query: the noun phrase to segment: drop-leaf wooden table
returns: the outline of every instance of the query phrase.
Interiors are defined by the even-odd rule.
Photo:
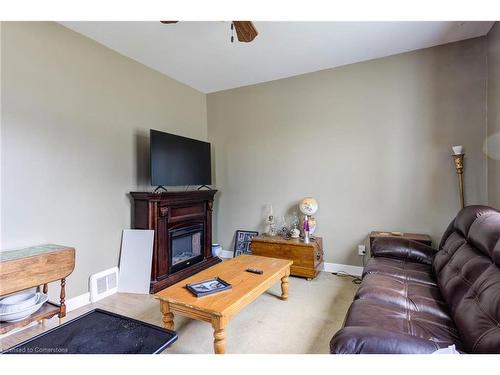
[[[40,310],[23,320],[14,322],[0,323],[0,335],[13,329],[24,326],[32,322],[50,318],[58,313],[59,318],[63,318],[66,314],[65,297],[65,289],[66,277],[71,274],[75,266],[75,249],[70,247],[55,245],[40,245],[21,249],[0,252],[0,296],[6,295],[30,288],[43,286],[43,291],[46,295],[48,291],[48,283],[58,280],[61,280],[60,301],[59,306],[46,302]]]

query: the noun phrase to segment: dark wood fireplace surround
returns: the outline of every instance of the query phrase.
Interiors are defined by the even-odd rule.
[[[154,242],[150,289],[150,293],[155,293],[171,285],[221,261],[218,257],[213,257],[211,252],[212,230],[212,211],[214,196],[217,190],[198,190],[194,191],[153,193],[149,192],[130,192],[133,199],[133,228],[154,230]],[[200,223],[204,226],[203,259],[176,272],[170,273],[170,244],[169,231],[173,229],[186,228]]]

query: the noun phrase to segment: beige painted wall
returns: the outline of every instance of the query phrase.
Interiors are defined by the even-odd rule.
[[[356,246],[363,242],[368,232],[375,229],[424,232],[431,234],[436,242],[459,207],[456,176],[450,155],[450,145],[463,144],[467,152],[466,189],[468,204],[487,202],[486,177],[486,159],[481,149],[485,136],[486,50],[485,37],[256,85],[208,94],[208,134],[215,150],[216,184],[218,188],[216,238],[226,248],[231,248],[235,229],[262,229],[262,206],[268,202],[273,203],[276,214],[283,214],[305,196],[316,196],[320,206],[317,216],[319,234],[324,237],[326,262],[360,265]]]
[[[500,23],[497,21],[487,37],[488,43],[488,85],[487,114],[488,140],[485,146],[488,157],[488,201],[491,206],[500,209]]]
[[[458,208],[455,174],[449,154],[450,144],[464,144],[467,151],[467,203],[485,203],[487,199],[485,157],[481,150],[485,135],[486,37],[214,94],[206,96],[55,23],[1,23],[1,28],[1,221],[1,249],[45,242],[68,244],[77,248],[77,268],[68,281],[68,298],[87,291],[88,275],[117,264],[122,229],[130,227],[129,191],[149,189],[147,164],[149,127],[200,139],[207,138],[207,106],[209,139],[213,142],[215,183],[220,190],[216,207],[215,238],[230,249],[235,229],[260,229],[262,204],[273,202],[276,213],[286,213],[302,196],[314,195],[320,202],[318,233],[325,237],[326,261],[359,265],[356,247],[371,229],[411,230],[431,233],[436,240]],[[490,121],[493,96],[489,95]],[[492,183],[490,178],[489,196],[492,201]],[[492,70],[490,45],[490,77]]]
[[[56,23],[4,23],[2,24],[1,47],[2,132],[1,149],[2,205],[2,249],[47,242],[73,246],[77,249],[76,268],[67,283],[69,298],[87,291],[89,274],[117,265],[119,253],[122,229],[130,227],[130,203],[127,195],[128,191],[149,189],[147,165],[150,127],[200,139],[206,139],[206,96],[199,92],[146,67]],[[51,296],[57,295],[53,286]]]

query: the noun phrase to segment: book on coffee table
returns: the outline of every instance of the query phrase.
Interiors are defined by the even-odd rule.
[[[200,281],[195,283],[187,284],[186,287],[189,291],[197,297],[201,297],[212,294],[217,293],[231,289],[231,284],[230,284],[223,280],[217,277],[206,280]]]

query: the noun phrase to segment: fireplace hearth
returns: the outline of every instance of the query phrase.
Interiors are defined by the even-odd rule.
[[[155,293],[173,284],[221,261],[218,257],[212,257],[211,246],[212,212],[213,200],[216,190],[199,190],[195,191],[153,193],[147,192],[132,192],[133,204],[133,229],[150,229],[155,230],[150,289],[150,293]]]

